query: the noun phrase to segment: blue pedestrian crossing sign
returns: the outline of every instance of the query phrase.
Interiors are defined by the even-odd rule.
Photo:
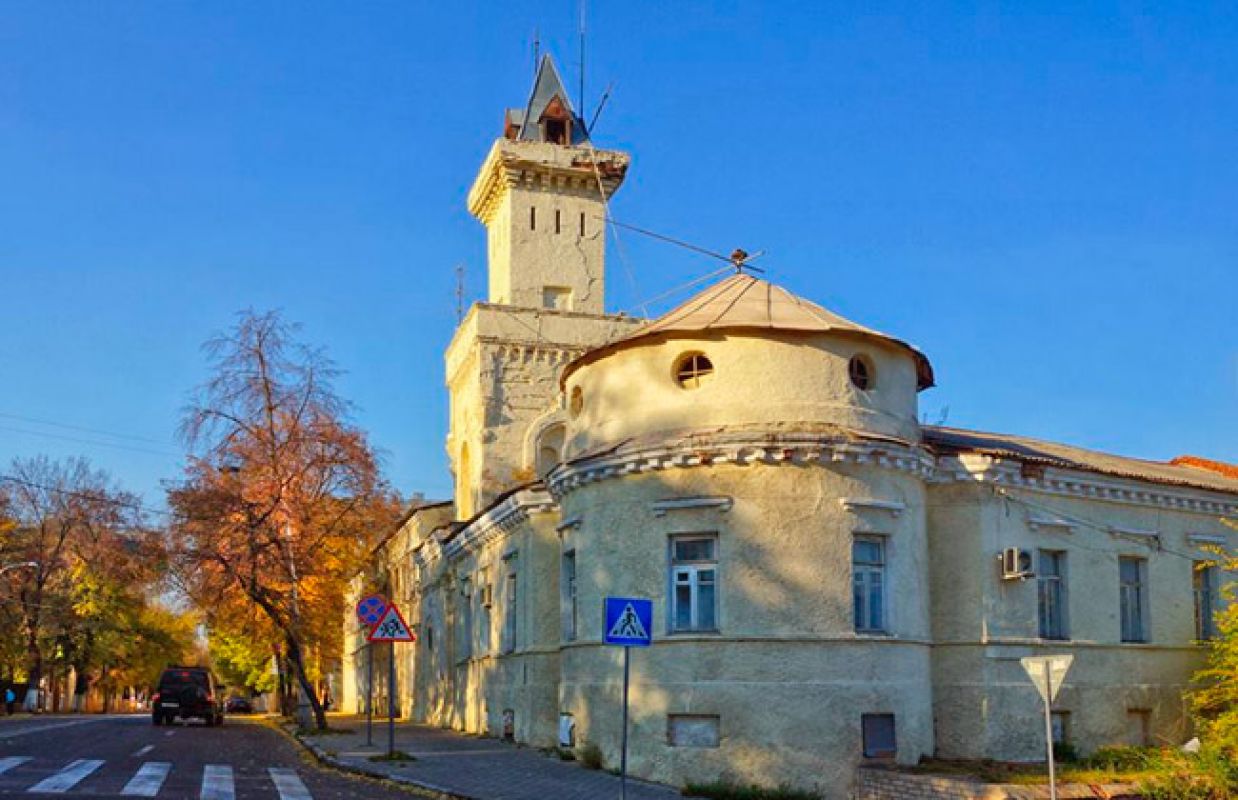
[[[629,646],[650,646],[652,638],[652,600],[644,598],[620,597],[606,597],[605,603],[604,642],[607,644]]]

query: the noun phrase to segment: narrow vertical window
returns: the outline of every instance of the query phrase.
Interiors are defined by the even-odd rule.
[[[1214,640],[1217,635],[1215,618],[1217,594],[1217,567],[1207,562],[1196,562],[1193,566],[1193,583],[1196,627],[1196,638],[1201,641]]]
[[[1121,634],[1121,642],[1147,642],[1146,597],[1146,559],[1130,557],[1120,557],[1119,562]]]
[[[472,655],[473,635],[472,587],[470,579],[464,579],[461,583],[460,607],[462,612],[462,617],[459,630],[459,659],[466,659]]]
[[[562,558],[561,597],[561,606],[563,622],[563,640],[571,641],[576,639],[578,631],[576,565],[576,554],[574,550],[563,553]]]
[[[854,627],[857,632],[882,632],[886,631],[885,606],[885,545],[883,537],[867,536],[856,536],[853,542],[853,593]]]
[[[580,236],[583,237],[586,235],[586,228],[585,213],[581,212],[579,219]]]
[[[1062,747],[1071,744],[1070,733],[1070,716],[1068,711],[1051,711],[1051,729],[1053,744],[1055,748]]]
[[[530,210],[530,230],[536,230],[536,207],[531,205]]]
[[[1060,551],[1040,550],[1037,575],[1038,597],[1039,637],[1047,639],[1068,639],[1065,613],[1066,603],[1065,568],[1065,553]]]
[[[670,570],[671,594],[671,630],[677,632],[700,631],[712,631],[717,629],[717,536],[674,536],[671,540],[671,566]]]
[[[561,211],[556,209],[555,214],[555,233],[557,234],[561,233]]]
[[[503,649],[504,653],[511,653],[517,649],[518,602],[517,589],[518,591],[517,573],[514,568],[507,575],[506,579],[504,616]]]

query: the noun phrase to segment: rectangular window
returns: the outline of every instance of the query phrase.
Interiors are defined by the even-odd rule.
[[[717,629],[717,536],[672,536],[671,543],[671,630],[676,632],[697,631],[712,631]]]
[[[562,554],[561,597],[561,605],[563,624],[563,640],[571,641],[576,639],[578,629],[576,567],[576,556],[575,551],[569,551]]]
[[[1039,637],[1049,639],[1068,639],[1066,620],[1065,553],[1061,551],[1040,550],[1037,574],[1038,597]]]
[[[716,715],[686,715],[670,714],[668,718],[668,743],[674,747],[718,748],[720,743],[720,717]]]
[[[865,714],[861,716],[863,754],[865,758],[893,758],[896,754],[896,727],[894,714]]]
[[[1151,732],[1151,711],[1147,709],[1128,709],[1127,714],[1128,727],[1127,744],[1131,746],[1144,747],[1152,745]]]
[[[536,207],[531,205],[530,210],[530,230],[536,230]]]
[[[585,213],[581,212],[579,220],[580,226],[580,236],[583,237],[586,235],[586,226]]]
[[[472,655],[473,634],[472,587],[470,579],[464,579],[461,583],[460,607],[462,612],[462,617],[459,630],[459,659],[466,659]]]
[[[1147,642],[1146,617],[1146,559],[1133,557],[1120,557],[1119,562],[1121,634],[1121,642]]]
[[[1051,728],[1054,745],[1064,745],[1069,743],[1069,712],[1063,711],[1053,711],[1051,714]]]
[[[854,627],[857,632],[882,632],[886,631],[885,606],[885,542],[882,537],[866,536],[856,536],[853,541],[853,589]]]
[[[1193,582],[1196,629],[1196,638],[1201,641],[1214,640],[1217,634],[1215,617],[1217,608],[1217,566],[1204,562],[1196,562],[1193,566]]]
[[[518,610],[517,583],[517,574],[514,570],[508,573],[506,580],[506,588],[504,602],[504,617],[503,652],[510,653],[518,647],[517,636]]]
[[[561,233],[561,211],[556,209],[555,214],[555,233],[557,234]]]

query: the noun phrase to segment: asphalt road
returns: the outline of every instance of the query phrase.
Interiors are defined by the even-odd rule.
[[[180,721],[170,728],[152,726],[149,715],[132,716],[47,716],[18,720],[0,720],[0,798],[32,797],[47,793],[69,798],[111,798],[154,797],[178,800],[344,800],[348,798],[372,798],[376,800],[407,800],[413,796],[397,787],[342,774],[310,763],[296,744],[254,720],[231,717],[220,727],[206,727],[199,723]]]

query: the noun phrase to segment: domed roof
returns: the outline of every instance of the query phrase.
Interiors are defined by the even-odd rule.
[[[635,332],[586,353],[566,367],[564,378],[578,367],[644,339],[662,335],[671,336],[709,331],[760,330],[812,333],[841,333],[880,340],[905,350],[915,359],[917,370],[917,389],[922,390],[935,385],[932,367],[925,355],[907,343],[846,319],[816,304],[795,295],[783,288],[745,273],[739,273],[714,284],[661,317],[639,328]]]

